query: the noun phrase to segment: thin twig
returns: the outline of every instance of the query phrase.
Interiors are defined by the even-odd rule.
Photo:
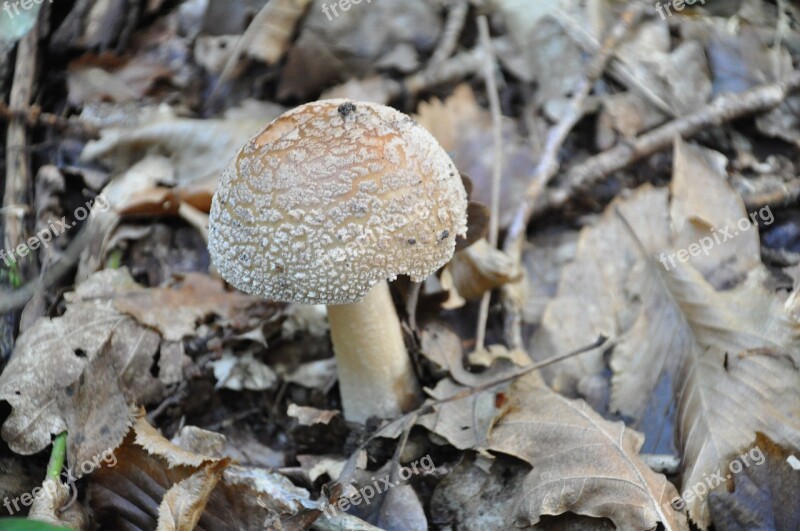
[[[42,126],[60,130],[68,130],[85,137],[92,139],[100,138],[100,130],[92,125],[75,118],[65,118],[54,114],[42,112],[42,108],[37,105],[33,105],[26,109],[13,110],[7,106],[4,102],[0,102],[0,120],[13,121],[17,121],[25,124],[29,127],[38,127]]]
[[[582,190],[595,185],[611,174],[655,153],[671,147],[676,137],[688,138],[712,126],[718,126],[744,116],[769,110],[781,104],[791,92],[800,90],[800,71],[792,71],[783,82],[764,85],[742,93],[722,95],[704,107],[689,115],[669,122],[649,132],[592,157],[569,169],[564,179],[565,184],[558,189],[547,191],[539,199],[531,210],[531,217],[538,215],[547,210],[560,207],[568,200]]]
[[[508,231],[503,249],[516,263],[520,263],[522,245],[528,223],[531,217],[533,209],[549,181],[555,176],[560,167],[558,154],[567,137],[577,123],[584,116],[584,105],[596,81],[603,73],[617,46],[633,27],[642,17],[644,10],[642,6],[637,4],[623,14],[619,23],[611,30],[600,51],[588,67],[586,76],[570,101],[569,106],[560,120],[549,132],[544,149],[534,170],[524,198],[515,213]],[[512,348],[522,348],[521,330],[521,318],[518,298],[513,295],[514,285],[506,285],[503,289],[503,297],[506,316],[505,334],[507,341]]]
[[[437,406],[466,398],[510,382],[532,372],[575,356],[595,350],[605,344],[608,338],[601,335],[594,343],[570,352],[554,356],[522,368],[484,384],[466,389],[445,398],[425,403],[415,410],[398,417],[369,436],[358,449],[356,453],[364,449],[374,438],[382,436],[386,429],[394,427],[397,422],[404,422],[413,417],[418,417],[428,413]]]
[[[439,400],[427,402],[418,408],[389,422],[374,432],[351,454],[334,483],[338,485],[348,484],[355,474],[360,453],[377,437],[382,437],[387,432],[396,430],[399,422],[403,425],[403,438],[407,438],[407,433],[416,422],[418,418],[434,410],[436,406],[463,399],[476,394],[493,389],[539,369],[583,353],[591,351],[603,345],[608,339],[601,335],[593,344],[568,353],[558,355],[517,370],[479,386],[469,388]],[[326,496],[330,502],[335,502],[338,494]]]
[[[79,262],[82,251],[96,238],[103,235],[120,220],[116,213],[98,212],[97,221],[92,221],[92,215],[86,225],[70,243],[64,252],[46,271],[43,275],[27,283],[16,290],[10,291],[0,290],[0,314],[22,307],[35,294],[38,289],[47,289],[67,273]]]
[[[32,190],[32,168],[27,148],[29,140],[25,122],[11,119],[8,125],[6,143],[6,166],[5,189],[3,198],[4,216],[4,247],[10,249],[14,249],[25,240],[24,216],[21,209],[11,207],[29,204],[29,190]],[[16,60],[16,64],[10,98],[10,108],[14,110],[27,109],[31,100],[36,77],[39,24],[37,23],[19,43]],[[31,270],[23,267],[21,272],[24,277],[26,273],[36,273]],[[32,260],[27,260],[26,264],[31,264]]]
[[[396,92],[389,95],[395,97],[401,94],[400,87],[405,90],[408,94],[413,95],[433,87],[473,76],[482,67],[484,50],[479,46],[470,50],[459,53],[443,62],[435,68],[428,68],[404,79]]]
[[[491,192],[491,215],[489,223],[488,241],[494,247],[498,245],[499,231],[499,202],[503,165],[502,132],[502,118],[499,95],[496,80],[496,61],[492,46],[488,22],[485,16],[481,15],[477,20],[479,32],[480,46],[485,50],[484,69],[484,79],[489,100],[492,119],[494,148],[493,169]],[[476,335],[476,350],[482,350],[485,345],[485,337],[488,318],[491,291],[487,291],[483,296],[480,305]]]
[[[240,59],[243,54],[251,44],[256,36],[261,36],[263,40],[268,37],[270,32],[286,32],[287,37],[293,33],[294,27],[305,11],[310,3],[309,0],[294,1],[294,6],[286,6],[287,2],[282,2],[278,0],[273,0],[266,3],[253,19],[231,53],[207,100],[207,104],[213,103],[219,95],[222,87],[229,81],[237,67]],[[277,25],[269,25],[269,19],[288,14],[288,20],[282,20],[283,24]],[[286,9],[289,7],[295,9]],[[268,35],[264,35],[265,31]]]
[[[454,0],[453,5],[450,6],[442,35],[435,51],[430,60],[430,65],[435,66],[442,62],[451,56],[457,47],[459,38],[463,29],[468,11],[469,5],[467,0]]]
[[[663,113],[670,117],[679,116],[674,107],[653,91],[647,83],[636,74],[635,69],[624,60],[616,56],[617,50],[615,49],[608,63],[608,75],[630,91],[639,95]],[[594,36],[584,29],[583,25],[574,18],[573,14],[558,8],[559,15],[556,19],[562,27],[585,51],[593,56],[600,54],[604,46]]]

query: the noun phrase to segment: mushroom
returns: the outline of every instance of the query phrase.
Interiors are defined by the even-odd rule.
[[[370,417],[391,418],[418,405],[419,387],[403,338],[399,321],[387,283],[403,273],[416,282],[424,279],[452,259],[457,236],[467,233],[467,194],[453,162],[432,135],[406,115],[383,105],[343,100],[325,100],[305,104],[279,116],[240,150],[223,174],[213,199],[209,222],[209,249],[212,260],[223,279],[242,291],[278,301],[327,305],[345,419],[362,423]]]

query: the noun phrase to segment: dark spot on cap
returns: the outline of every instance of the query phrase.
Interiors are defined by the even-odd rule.
[[[356,106],[351,102],[347,102],[339,106],[337,110],[340,115],[344,118],[356,110]]]
[[[440,240],[444,240],[448,238],[449,236],[449,232],[448,230],[444,230],[441,234],[440,236]]]
[[[410,238],[407,240],[410,245],[414,245],[416,243],[416,239],[414,238]]]

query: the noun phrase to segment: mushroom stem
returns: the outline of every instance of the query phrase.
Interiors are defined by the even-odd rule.
[[[398,316],[394,307],[387,282],[383,281],[374,287],[361,302],[327,306],[331,334],[335,355],[344,415],[345,419],[356,422],[365,422],[369,417],[392,418],[418,405],[420,394],[419,387],[403,339]]]

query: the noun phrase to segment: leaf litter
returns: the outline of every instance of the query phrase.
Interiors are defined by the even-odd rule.
[[[152,1],[126,12],[114,2],[74,2],[10,18],[0,11],[0,90],[14,105],[0,104],[0,120],[10,121],[6,152],[31,151],[31,161],[7,155],[3,234],[10,250],[34,235],[7,213],[31,211],[37,228],[63,214],[76,227],[10,270],[0,265],[2,440],[0,495],[22,501],[21,516],[80,529],[657,529],[796,529],[800,446],[800,237],[797,105],[800,12],[787,2],[762,0],[688,6],[662,18],[657,7],[602,0],[548,2],[458,0],[348,3],[349,10],[321,0]],[[419,286],[401,278],[391,284],[406,342],[425,396],[423,404],[399,418],[349,424],[342,416],[325,308],[264,301],[232,290],[218,278],[206,252],[208,211],[220,175],[240,146],[272,119],[299,104],[330,96],[387,103],[413,116],[450,154],[470,190],[469,231],[451,262]],[[66,432],[64,473],[80,472],[73,482],[44,477],[56,436]],[[518,249],[490,245],[489,226],[496,221],[503,241],[523,223]],[[103,195],[110,208],[78,220],[76,208]],[[541,162],[557,165],[543,192],[531,184]],[[29,509],[24,495],[46,485],[56,486]],[[501,115],[492,114],[492,86],[497,86]],[[424,457],[433,467],[402,476]],[[527,216],[519,208],[529,198],[537,205]],[[556,143],[558,127],[573,123]],[[609,38],[628,19],[623,36]],[[497,175],[498,207],[491,209]]]

